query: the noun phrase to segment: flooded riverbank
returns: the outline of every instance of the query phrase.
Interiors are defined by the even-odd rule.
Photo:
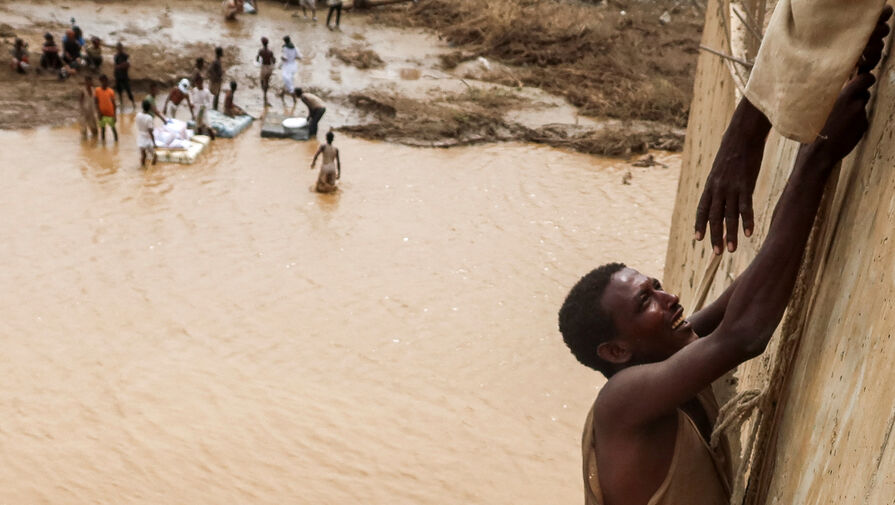
[[[343,163],[343,191],[323,196],[309,191],[317,175],[306,167],[317,145],[258,139],[257,125],[233,141],[217,140],[194,166],[162,165],[140,171],[129,116],[123,117],[121,145],[81,143],[74,128],[0,132],[6,182],[0,190],[6,214],[0,233],[5,248],[0,316],[2,400],[0,499],[3,503],[254,504],[364,502],[374,504],[530,504],[580,502],[580,428],[601,379],[576,363],[556,330],[556,312],[568,288],[583,273],[602,262],[621,259],[648,272],[661,273],[679,162],[678,156],[659,155],[670,168],[633,168],[625,163],[524,144],[501,144],[446,150],[419,149],[338,137]],[[627,170],[633,173],[630,186],[620,183]]]
[[[200,56],[211,62],[215,45],[224,49],[225,81],[235,80],[239,86],[237,102],[256,117],[264,114],[258,67],[253,64],[262,37],[269,37],[271,49],[280,56],[283,36],[290,35],[302,56],[295,78],[295,84],[320,96],[328,109],[321,129],[342,129],[366,138],[416,146],[456,146],[498,141],[534,142],[595,154],[622,156],[651,149],[680,150],[685,132],[677,125],[609,113],[614,118],[584,116],[564,98],[524,84],[506,67],[483,58],[446,68],[443,60],[457,51],[439,36],[420,29],[395,28],[375,24],[366,13],[346,12],[340,31],[326,30],[322,18],[316,23],[302,17],[297,7],[262,1],[259,15],[241,15],[236,22],[224,22],[219,3],[202,0],[181,0],[175,5],[139,2],[127,0],[95,2],[73,0],[65,2],[0,0],[0,51],[9,52],[16,36],[29,43],[32,60],[37,63],[44,33],[54,34],[58,44],[73,18],[88,37],[97,36],[103,41],[104,72],[110,75],[115,43],[122,42],[130,57],[130,79],[138,102],[148,91],[150,82],[160,83],[158,101],[163,104],[168,91],[180,78],[192,78],[194,60]],[[83,73],[62,81],[52,72],[20,74],[8,67],[0,67],[0,129],[70,124],[76,120]],[[277,98],[284,85],[279,69],[271,79],[271,111],[282,112],[293,102]],[[294,113],[304,115],[308,112],[300,103]],[[363,58],[375,58],[377,65],[366,65]],[[650,93],[633,93],[649,102]]]

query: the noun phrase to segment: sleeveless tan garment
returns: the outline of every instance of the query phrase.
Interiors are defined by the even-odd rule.
[[[719,451],[711,451],[695,424],[682,410],[678,409],[678,427],[674,452],[668,472],[663,482],[649,501],[647,505],[728,505],[730,497],[729,484],[730,479],[729,450],[725,442]],[[596,458],[596,448],[593,433],[593,407],[587,416],[582,441],[583,467],[585,490],[585,505],[603,505],[604,501],[598,477]],[[710,390],[704,390],[698,397],[710,421],[714,425],[718,410],[714,397]]]

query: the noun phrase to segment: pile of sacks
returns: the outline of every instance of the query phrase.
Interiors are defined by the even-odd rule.
[[[189,148],[191,143],[190,140],[194,134],[193,130],[188,129],[186,122],[173,118],[169,118],[166,123],[153,129],[153,133],[156,147],[170,149],[180,149],[184,150]]]

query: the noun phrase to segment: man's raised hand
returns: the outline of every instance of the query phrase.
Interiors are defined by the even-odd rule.
[[[853,150],[868,128],[866,106],[870,97],[869,88],[877,81],[873,75],[865,72],[857,75],[843,88],[825,125],[818,140],[813,144],[823,150],[827,151],[832,159],[838,160],[843,158]]]

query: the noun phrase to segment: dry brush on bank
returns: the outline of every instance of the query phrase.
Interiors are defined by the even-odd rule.
[[[444,60],[447,67],[478,56],[491,58],[513,67],[516,78],[521,82],[565,97],[585,115],[622,119],[653,120],[681,126],[686,124],[701,27],[701,14],[689,3],[658,0],[654,2],[626,1],[607,1],[599,4],[554,0],[428,0],[415,4],[377,11],[373,15],[383,23],[432,28],[458,49]],[[666,23],[660,19],[667,10],[672,21]]]

